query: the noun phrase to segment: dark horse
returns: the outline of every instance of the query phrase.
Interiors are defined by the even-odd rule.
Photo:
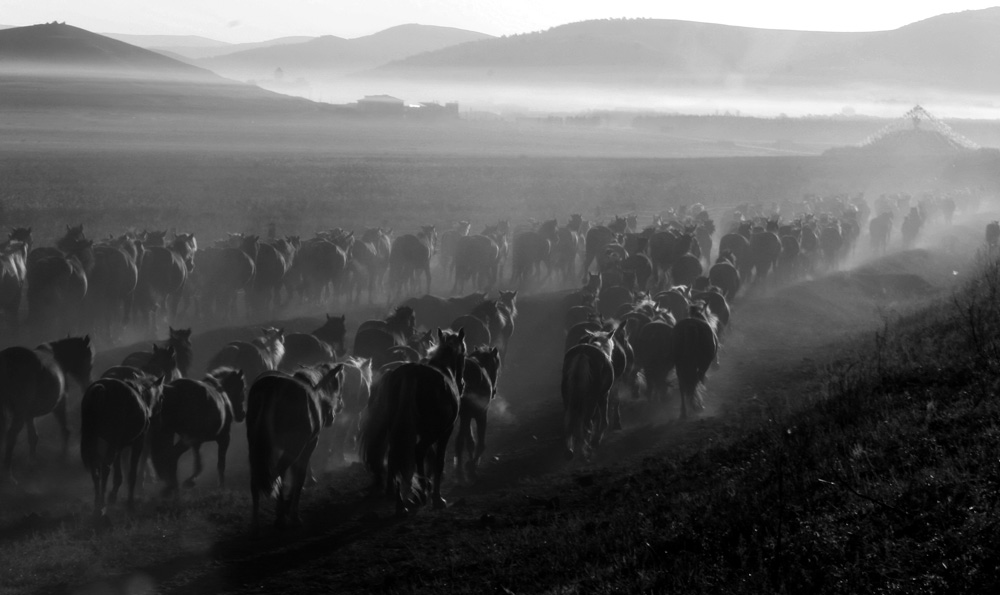
[[[591,334],[586,343],[576,345],[566,352],[563,363],[561,383],[561,391],[564,407],[564,435],[567,459],[572,460],[577,449],[588,458],[588,450],[598,447],[609,424],[608,416],[610,393],[615,377],[613,362],[614,341],[612,332],[597,332]],[[589,430],[590,440],[585,440]]]
[[[279,372],[264,375],[255,381],[249,391],[246,420],[251,474],[252,524],[254,533],[259,529],[259,503],[262,492],[276,499],[276,527],[283,527],[286,513],[293,524],[300,524],[298,504],[308,472],[310,458],[316,447],[321,428],[331,426],[338,411],[342,408],[341,389],[343,378],[343,364],[325,364],[314,368],[302,368],[293,377]],[[283,475],[291,470],[291,488],[286,500],[283,488]]]
[[[26,277],[26,261],[28,250],[28,244],[21,242],[8,242],[0,246],[0,309],[5,312],[7,320],[7,326],[10,330],[10,336],[17,337],[19,330],[19,311],[21,303],[22,292]]]
[[[423,272],[426,278],[426,293],[430,293],[431,281],[431,271],[430,267],[431,259],[436,249],[437,235],[434,226],[424,226],[417,235],[409,234],[400,236],[393,241],[389,257],[389,285],[390,301],[398,301],[406,290],[415,282],[418,273]]]
[[[433,504],[436,509],[447,505],[440,492],[447,445],[459,415],[460,399],[463,393],[466,350],[463,331],[455,333],[438,329],[439,345],[426,363],[405,363],[389,372],[379,381],[372,395],[361,430],[359,445],[362,460],[374,474],[376,489],[385,477],[387,489],[395,494],[397,514],[406,514],[411,508],[411,495],[414,473],[418,471],[423,484],[419,497],[427,498],[425,463],[432,450],[433,488]]]
[[[716,357],[718,348],[717,327],[717,319],[705,305],[699,303],[691,306],[689,318],[676,322],[673,334],[675,366],[681,400],[681,419],[686,418],[688,405],[696,412],[704,409],[703,401],[697,391],[698,385],[704,381],[706,374]]]
[[[67,236],[59,240],[56,247],[37,248],[28,253],[26,276],[29,325],[42,336],[72,329],[83,320],[84,301],[88,290],[88,276],[94,265],[93,242],[83,236],[82,226],[67,229]]]
[[[128,508],[133,508],[135,487],[139,466],[151,420],[158,408],[163,386],[163,377],[144,376],[139,380],[99,379],[87,388],[81,403],[81,457],[93,480],[95,495],[95,514],[105,514],[105,497],[109,473],[114,467],[114,483],[107,501],[112,504],[117,500],[117,494],[122,482],[122,459],[125,449],[131,448],[128,481]]]
[[[194,258],[197,251],[197,242],[193,234],[180,234],[167,246],[151,246],[145,251],[139,269],[133,306],[149,329],[155,331],[161,306],[170,311],[170,316],[175,318],[180,298],[189,274],[194,269]]]
[[[90,384],[94,353],[89,336],[68,338],[44,344],[33,350],[22,347],[11,347],[0,351],[0,441],[6,429],[6,452],[4,462],[4,472],[0,477],[1,482],[5,476],[11,477],[13,452],[20,430],[27,425],[30,454],[35,456],[38,438],[33,419],[53,412],[62,428],[64,455],[68,448],[69,430],[67,426],[66,411],[67,376],[71,377],[83,388]]]
[[[460,478],[474,481],[479,461],[485,449],[488,408],[496,395],[501,362],[499,350],[494,347],[479,349],[468,355],[464,372],[465,388],[461,398],[459,414],[459,428],[455,446],[456,470]],[[472,431],[472,421],[476,423],[476,436]]]
[[[246,416],[244,405],[245,382],[243,371],[229,368],[219,368],[206,375],[203,380],[179,379],[165,386],[159,414],[154,422],[151,444],[151,456],[158,475],[167,482],[166,493],[175,493],[178,485],[177,474],[178,459],[190,448],[194,450],[194,467],[192,475],[184,482],[184,487],[193,487],[203,468],[200,451],[201,443],[215,441],[218,446],[217,466],[220,486],[225,484],[226,455],[230,443],[231,425],[243,421]]]

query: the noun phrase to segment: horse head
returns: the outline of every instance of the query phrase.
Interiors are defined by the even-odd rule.
[[[427,363],[452,376],[458,387],[460,395],[464,390],[464,364],[467,352],[464,327],[456,333],[448,330],[443,331],[437,328],[438,344]]]
[[[244,372],[241,370],[224,367],[212,371],[209,375],[214,378],[216,383],[227,396],[233,408],[234,421],[238,422],[244,422],[246,415],[246,409],[245,405],[246,383]]]

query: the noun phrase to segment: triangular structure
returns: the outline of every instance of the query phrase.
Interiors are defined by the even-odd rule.
[[[927,132],[936,133],[942,137],[945,142],[957,149],[964,149],[975,150],[981,148],[976,143],[956,132],[943,122],[934,117],[921,106],[917,105],[900,117],[860,143],[860,147],[871,147],[901,135],[916,132]]]

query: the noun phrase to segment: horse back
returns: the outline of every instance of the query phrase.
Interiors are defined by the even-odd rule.
[[[317,437],[322,425],[321,411],[318,397],[302,382],[286,375],[270,374],[258,378],[251,387],[247,405],[247,429],[249,441],[269,444],[271,449],[279,449],[291,454],[297,453],[309,442]]]
[[[201,381],[189,379],[180,379],[164,386],[161,409],[161,417],[164,427],[179,435],[195,439],[210,439],[220,435],[227,423],[232,422],[231,406],[228,399],[215,388]]]
[[[0,410],[4,409],[23,417],[36,417],[49,413],[64,396],[66,387],[65,377],[61,369],[50,354],[17,346],[0,351]]]
[[[133,386],[121,380],[109,378],[103,378],[96,381],[85,391],[81,404],[81,451],[86,458],[84,451],[93,446],[87,443],[94,438],[100,438],[112,446],[123,447],[133,442],[144,434],[149,426],[151,412],[139,393]]]

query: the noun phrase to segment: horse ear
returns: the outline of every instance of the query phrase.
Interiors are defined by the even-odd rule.
[[[498,347],[494,346],[491,350],[490,353],[495,356],[497,356],[499,355],[499,351]]]
[[[328,321],[330,321],[332,319],[330,315],[329,314],[325,314],[327,322]]]
[[[458,339],[460,340],[464,340],[465,336],[465,331],[464,327],[462,327],[459,332],[458,335]]]
[[[346,314],[343,314],[340,318],[342,323],[345,322],[346,322]]]
[[[440,342],[443,342],[444,340],[444,335],[441,329],[439,328],[438,327],[437,332],[438,338]]]
[[[84,343],[84,345],[90,345],[91,341],[89,334],[86,334],[83,341]]]

